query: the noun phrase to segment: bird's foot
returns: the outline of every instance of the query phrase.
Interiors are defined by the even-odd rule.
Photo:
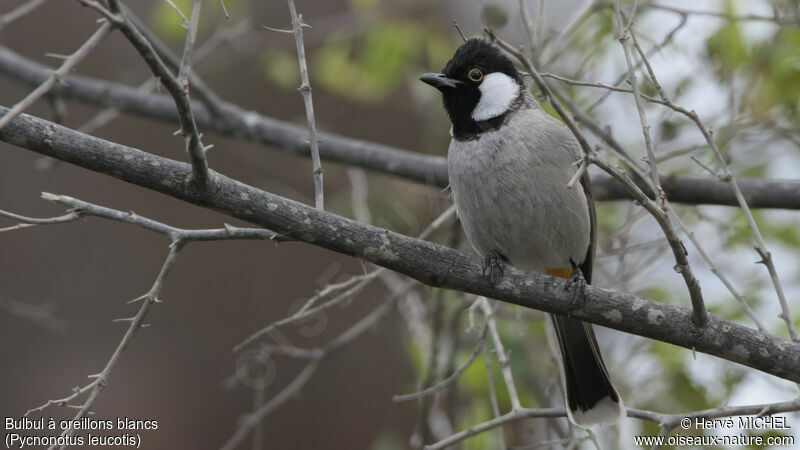
[[[484,259],[483,269],[482,273],[483,277],[487,278],[492,286],[496,285],[502,278],[504,274],[504,270],[507,260],[503,255],[496,251],[492,251],[487,254]]]
[[[564,289],[572,291],[572,302],[573,308],[576,307],[582,306],[586,298],[585,292],[587,283],[585,278],[580,268],[571,260],[572,268],[572,273],[568,279]]]

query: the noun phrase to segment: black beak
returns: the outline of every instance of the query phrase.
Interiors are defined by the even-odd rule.
[[[440,90],[441,91],[446,88],[454,88],[458,86],[461,82],[457,80],[449,78],[444,74],[438,73],[427,73],[420,76],[419,79],[424,82]]]

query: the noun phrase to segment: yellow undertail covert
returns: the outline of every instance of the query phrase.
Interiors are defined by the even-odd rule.
[[[573,270],[570,266],[565,268],[546,268],[544,272],[547,274],[565,279],[567,279],[573,274]]]

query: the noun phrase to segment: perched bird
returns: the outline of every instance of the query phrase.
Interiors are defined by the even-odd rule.
[[[563,123],[547,114],[532,96],[512,61],[495,45],[481,38],[472,38],[463,44],[440,73],[423,74],[419,79],[442,92],[444,107],[452,124],[448,160],[448,172],[453,201],[467,238],[478,253],[485,257],[484,272],[494,284],[502,276],[504,263],[569,279],[577,294],[591,279],[595,248],[596,220],[588,176],[585,172],[579,186],[567,187],[569,181],[575,176],[580,155],[578,142]],[[568,317],[551,315],[561,353],[568,415],[572,422],[583,427],[614,423],[626,414],[623,404],[608,375],[591,325]]]

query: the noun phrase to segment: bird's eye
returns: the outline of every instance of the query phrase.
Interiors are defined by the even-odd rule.
[[[468,73],[467,76],[471,81],[475,82],[479,82],[483,79],[484,75],[482,71],[480,69],[476,68],[471,68]]]

